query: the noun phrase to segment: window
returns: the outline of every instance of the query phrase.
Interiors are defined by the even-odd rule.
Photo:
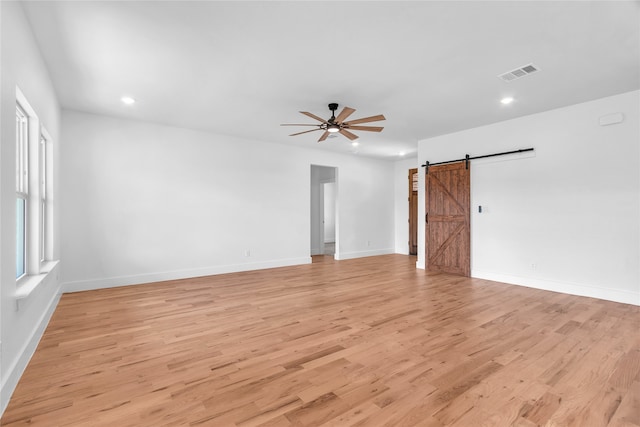
[[[46,252],[48,230],[47,221],[47,179],[48,175],[47,166],[47,139],[43,133],[41,132],[39,146],[39,172],[40,186],[39,209],[40,213],[39,242],[39,260],[41,263],[47,260],[47,250]]]
[[[53,260],[53,217],[52,198],[51,198],[53,187],[53,157],[52,153],[53,147],[52,139],[45,129],[41,127],[40,130],[38,163],[39,195],[38,199],[39,205],[39,223],[38,231],[39,235],[38,246],[38,258],[42,269],[44,263]]]
[[[35,112],[18,88],[16,94],[16,177],[16,277],[19,296],[28,295],[42,280],[41,275],[48,272],[55,265],[53,261],[52,192],[52,139],[42,126]]]
[[[27,225],[28,203],[28,189],[29,177],[28,170],[29,152],[28,148],[29,136],[29,122],[28,117],[22,107],[17,104],[16,113],[16,278],[18,279],[26,274],[27,262]]]

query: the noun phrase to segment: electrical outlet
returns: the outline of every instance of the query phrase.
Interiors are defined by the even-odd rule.
[[[371,245],[371,241],[368,240],[367,243],[367,247],[370,247]]]
[[[245,249],[244,256],[246,257],[250,257],[251,255],[251,253],[249,249],[247,249],[246,251]]]
[[[532,270],[536,270],[537,268],[537,264],[535,263],[531,263],[530,267],[531,267]]]

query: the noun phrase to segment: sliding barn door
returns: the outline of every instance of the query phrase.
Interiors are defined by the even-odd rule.
[[[426,223],[425,259],[427,269],[462,275],[470,277],[470,170],[466,168],[464,162],[428,167],[425,183]]]

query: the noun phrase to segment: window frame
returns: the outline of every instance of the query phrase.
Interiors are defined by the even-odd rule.
[[[15,155],[16,167],[16,241],[15,245],[16,269],[16,301],[25,300],[44,280],[59,262],[54,259],[54,211],[53,207],[54,185],[54,142],[23,93],[16,86],[16,151]],[[25,205],[23,218],[17,217],[22,209],[21,200]],[[23,232],[23,244],[21,248],[20,232]],[[21,257],[23,261],[22,267],[19,263]]]
[[[39,136],[39,196],[39,235],[38,256],[40,263],[40,272],[48,268],[46,264],[53,260],[53,210],[52,206],[53,184],[53,142],[51,137],[45,128],[41,126]]]
[[[40,184],[39,191],[39,246],[39,260],[41,264],[46,261],[47,223],[46,225],[47,215],[46,209],[47,193],[46,189],[47,181],[47,154],[46,139],[42,132],[40,132],[39,141],[39,153],[38,157],[39,169],[39,176],[38,176]]]
[[[31,119],[24,106],[18,101],[16,105],[16,202],[22,200],[23,206],[21,219],[18,218],[18,211],[16,203],[16,257],[18,257],[19,239],[22,239],[22,274],[17,275],[19,271],[18,260],[16,258],[16,280],[18,281],[29,274],[29,269],[29,223],[29,143]],[[23,228],[21,237],[18,232],[19,226],[20,220]]]

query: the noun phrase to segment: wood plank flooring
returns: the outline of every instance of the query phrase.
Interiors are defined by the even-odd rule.
[[[416,259],[401,254],[350,260],[320,262],[308,265],[223,275],[62,295],[62,299],[1,421],[3,426],[377,426],[532,426],[621,427],[640,426],[640,318],[639,307],[414,269]]]

